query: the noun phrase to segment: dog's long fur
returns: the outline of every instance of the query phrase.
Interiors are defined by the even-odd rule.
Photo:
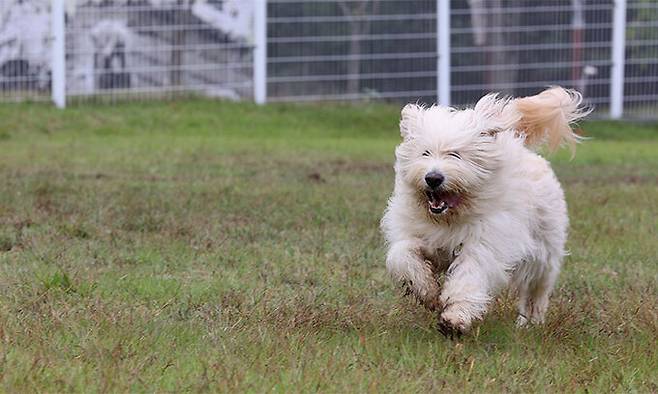
[[[466,332],[475,320],[483,317],[492,298],[504,285],[511,284],[519,294],[519,324],[543,322],[548,303],[548,299],[558,275],[565,251],[568,222],[567,211],[563,192],[548,162],[533,151],[543,145],[555,150],[560,144],[574,148],[579,137],[572,131],[571,124],[588,113],[580,107],[581,95],[555,86],[535,96],[516,99],[501,98],[495,94],[486,95],[471,109],[459,110],[437,106],[428,108],[409,103],[401,112],[400,130],[403,140],[396,150],[395,187],[381,224],[388,244],[387,268],[394,279],[404,284],[427,308],[440,311],[440,327],[447,332]],[[445,178],[440,187],[428,191],[427,174],[439,172]],[[439,214],[430,212],[430,202],[449,207]],[[437,274],[446,271],[447,275],[443,285],[437,279]]]

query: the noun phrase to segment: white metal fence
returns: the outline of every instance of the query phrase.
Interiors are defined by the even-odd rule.
[[[366,99],[433,100],[436,94],[437,57],[436,44],[436,1],[328,1],[270,0],[268,10],[268,98],[273,101],[343,100]]]
[[[602,116],[658,118],[658,1],[652,0],[329,0],[0,0],[0,100],[54,100],[57,105],[76,100],[162,97],[191,92],[213,97],[254,100],[258,102],[340,100],[421,101],[457,105],[469,103],[491,90],[519,96],[535,93],[548,85],[558,84],[579,89]]]
[[[621,56],[625,56],[625,65],[621,90],[623,88],[624,115],[654,119],[658,118],[658,1],[652,0],[628,0],[628,6],[626,12],[626,18],[619,23],[626,23],[624,43],[625,52],[622,48]],[[617,115],[621,116],[623,112],[619,111]]]

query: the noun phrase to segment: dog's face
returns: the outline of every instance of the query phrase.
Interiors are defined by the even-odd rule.
[[[425,108],[411,104],[403,108],[400,126],[403,142],[396,148],[396,172],[399,180],[414,190],[419,203],[433,218],[438,219],[451,217],[467,210],[492,179],[499,167],[502,155],[495,133],[500,125],[479,114],[474,108],[460,111],[439,107]]]
[[[396,148],[396,178],[413,191],[419,203],[434,219],[449,218],[472,209],[478,203],[484,203],[497,192],[504,191],[504,179],[498,176],[506,159],[520,152],[515,147],[539,145],[546,142],[551,151],[564,144],[574,149],[578,138],[571,129],[571,123],[589,113],[589,109],[579,107],[583,97],[579,93],[555,87],[534,96],[515,99],[501,99],[495,94],[486,95],[471,109],[459,110],[441,107],[424,108],[418,105],[411,104],[402,109],[400,127],[403,142]]]

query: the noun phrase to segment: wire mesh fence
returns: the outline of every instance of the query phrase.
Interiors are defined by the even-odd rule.
[[[65,76],[66,96],[77,100],[102,97],[113,98],[136,98],[165,97],[177,94],[194,92],[208,96],[232,99],[252,98],[252,43],[251,45],[253,3],[249,1],[227,0],[219,3],[208,1],[150,1],[134,2],[126,0],[71,0],[66,3],[65,44]],[[52,79],[51,65],[53,33],[51,29],[51,2],[47,0],[0,0],[0,91],[4,99],[21,99],[48,98]]]
[[[509,95],[522,96],[533,94],[549,85],[561,85],[579,90],[590,104],[602,109],[608,106],[610,91],[610,74],[612,63],[611,43],[613,2],[603,0],[588,2],[582,0],[562,1],[550,1],[531,4],[505,6],[502,0],[453,2],[451,38],[452,44],[452,100],[456,103],[472,102],[489,91],[499,91]]]
[[[250,97],[252,90],[252,55],[250,43],[251,29],[249,23],[252,13],[251,2],[226,1],[221,8],[207,2],[159,2],[155,3],[111,1],[101,3],[77,1],[67,12],[66,34],[67,70],[66,78],[67,94],[74,97],[95,97],[99,96],[122,97],[159,97],[183,93],[194,92],[213,97],[236,99]]]
[[[77,0],[66,0],[64,38],[64,73],[65,97],[75,100],[167,97],[188,93],[224,98],[252,100],[259,88],[268,101],[345,101],[366,100],[435,103],[439,88],[448,86],[451,105],[467,105],[491,90],[517,96],[535,93],[549,85],[561,85],[579,90],[603,117],[623,105],[625,117],[658,118],[658,4],[655,0],[419,0]],[[0,0],[0,100],[49,100],[54,79],[51,4],[59,0]],[[449,71],[441,70],[439,59],[441,31],[449,38]],[[266,42],[267,56],[254,56],[260,24]],[[448,24],[438,23],[439,4],[449,10]],[[258,4],[266,4],[267,19],[256,19]]]
[[[383,99],[432,101],[436,94],[436,1],[381,0],[377,1],[328,1],[270,0],[268,8],[268,90],[270,101],[345,100]]]
[[[627,12],[625,64],[624,89],[624,114],[628,117],[658,119],[658,2],[651,0],[632,0],[628,2]]]
[[[249,96],[251,91],[252,60],[249,41],[250,32],[240,23],[232,30],[222,23],[222,18],[251,18],[251,11],[246,1],[238,7],[234,4],[225,4],[225,9],[220,9],[206,3],[169,3],[132,5],[115,2],[108,5],[81,4],[72,9],[67,24],[67,93],[73,96],[106,95],[124,95],[159,96],[184,92],[200,92],[209,96],[236,99]]]
[[[49,100],[51,82],[50,73],[51,47],[50,24],[50,7],[48,1],[30,1],[20,2],[16,1],[0,0],[0,100],[6,101],[29,100]]]

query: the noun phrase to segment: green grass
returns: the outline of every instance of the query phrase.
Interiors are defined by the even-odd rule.
[[[386,106],[256,106],[203,101],[105,106],[80,106],[62,111],[36,104],[0,105],[0,391],[16,392],[103,391],[388,391],[589,391],[658,392],[658,288],[658,128],[654,125],[591,123],[582,125],[591,139],[581,145],[573,161],[565,151],[551,158],[565,187],[571,215],[570,251],[544,327],[515,329],[513,299],[503,294],[471,335],[453,343],[435,331],[436,318],[404,298],[385,276],[383,242],[377,226],[392,186],[393,149],[398,140],[398,109]]]

